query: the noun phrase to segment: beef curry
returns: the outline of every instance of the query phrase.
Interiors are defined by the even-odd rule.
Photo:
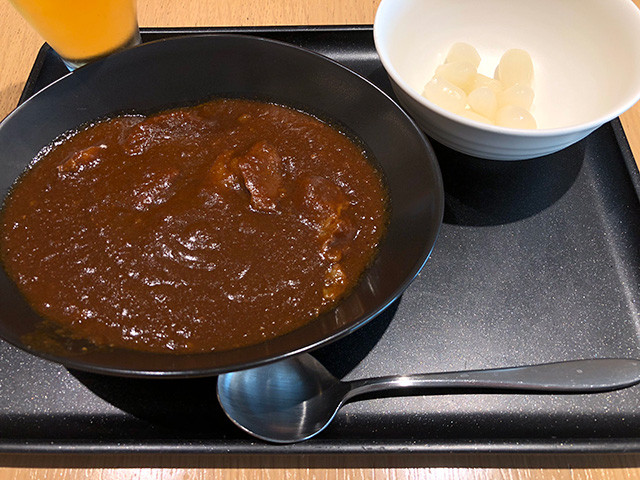
[[[121,116],[95,123],[51,144],[17,182],[2,209],[1,255],[5,269],[38,314],[62,326],[74,337],[88,339],[96,345],[162,352],[190,353],[229,349],[261,342],[300,327],[334,306],[354,286],[374,255],[387,221],[388,200],[382,177],[366,156],[363,147],[333,127],[308,114],[274,104],[238,99],[219,99],[194,107],[176,109],[150,116]]]

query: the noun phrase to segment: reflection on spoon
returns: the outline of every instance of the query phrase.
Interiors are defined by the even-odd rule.
[[[334,377],[316,360],[308,354],[301,354],[278,362],[246,370],[224,374],[218,377],[217,392],[220,403],[227,416],[239,427],[257,438],[276,443],[291,443],[306,440],[321,432],[328,425],[345,402],[356,396],[373,392],[406,388],[448,389],[452,388],[558,392],[602,392],[626,387],[640,382],[640,361],[629,359],[593,359],[496,369],[383,377],[343,382]]]

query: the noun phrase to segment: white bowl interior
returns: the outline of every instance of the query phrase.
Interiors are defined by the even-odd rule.
[[[640,10],[629,0],[386,0],[381,4],[376,21],[377,34],[393,67],[399,76],[419,95],[438,65],[442,64],[451,45],[457,42],[467,42],[477,49],[482,59],[478,72],[492,77],[501,56],[509,48],[520,48],[529,52],[534,63],[535,76],[534,83],[535,98],[532,110],[540,129],[569,127],[601,120],[606,122],[631,106],[640,96]]]

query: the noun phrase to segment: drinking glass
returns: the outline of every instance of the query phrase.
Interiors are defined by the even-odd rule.
[[[136,0],[9,0],[19,12],[59,55],[70,70],[119,50],[140,43],[140,35],[137,21]]]

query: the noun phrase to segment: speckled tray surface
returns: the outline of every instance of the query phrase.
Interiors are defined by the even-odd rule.
[[[466,157],[434,144],[445,180],[446,202],[444,223],[431,260],[405,294],[379,317],[350,336],[314,353],[338,376],[350,379],[379,375],[506,366],[592,357],[640,357],[640,177],[618,119],[566,150],[547,157],[519,162],[495,162]],[[358,401],[345,406],[328,429],[311,441],[289,446],[272,445],[256,441],[235,428],[222,413],[215,398],[215,378],[191,380],[142,380],[106,377],[66,369],[0,342],[0,452],[306,453],[466,451],[617,451],[640,451],[640,386],[609,393],[574,395],[436,392]],[[390,93],[388,81],[376,54],[370,26],[339,27],[216,28],[208,29],[144,29],[144,41],[192,33],[244,33],[287,41],[335,58]],[[22,101],[67,72],[58,57],[45,45],[36,61]]]

